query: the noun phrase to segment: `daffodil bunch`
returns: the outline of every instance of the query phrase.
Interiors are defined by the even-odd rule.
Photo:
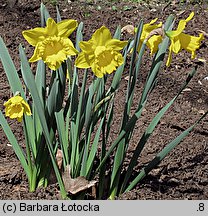
[[[153,20],[149,23],[144,24],[141,36],[139,45],[138,46],[138,51],[139,51],[143,42],[145,41],[147,46],[150,50],[151,55],[155,54],[158,50],[160,45],[163,40],[165,34],[169,37],[170,41],[169,51],[168,58],[166,64],[166,66],[170,66],[172,58],[172,53],[178,54],[180,52],[184,49],[190,53],[191,53],[191,57],[193,60],[196,56],[196,50],[200,48],[201,44],[201,42],[204,38],[203,34],[201,32],[198,37],[183,33],[187,23],[188,22],[193,18],[195,12],[191,12],[188,18],[180,20],[177,29],[175,30],[164,31],[161,21],[159,24],[155,24],[158,18],[157,18]]]
[[[157,76],[168,48],[177,54],[183,48],[191,51],[193,56],[200,43],[200,39],[188,36],[182,32],[187,22],[191,19],[192,15],[180,24],[176,31],[172,31],[173,21],[173,16],[168,17],[163,27],[164,35],[152,33],[154,30],[162,27],[162,23],[156,24],[156,19],[148,24],[144,24],[140,20],[133,39],[128,41],[121,41],[121,30],[119,26],[113,36],[107,27],[102,26],[93,33],[90,41],[85,41],[82,34],[83,24],[71,19],[62,21],[58,12],[57,23],[50,16],[45,6],[41,3],[41,17],[42,27],[23,31],[23,36],[34,48],[34,53],[28,61],[24,48],[20,45],[19,49],[21,65],[22,81],[20,79],[7,49],[2,39],[0,37],[0,58],[8,79],[13,95],[9,100],[4,103],[5,109],[5,115],[22,123],[25,137],[25,149],[19,144],[1,110],[0,113],[0,123],[24,169],[27,175],[31,192],[40,186],[47,186],[55,175],[59,185],[62,198],[71,198],[84,199],[87,189],[93,187],[97,189],[97,200],[106,197],[113,199],[118,195],[132,189],[159,163],[163,160],[174,147],[178,145],[181,141],[194,127],[200,121],[206,116],[207,112],[193,125],[177,137],[155,156],[155,158],[151,161],[132,178],[133,171],[138,162],[138,158],[146,143],[164,114],[175,101],[194,75],[196,68],[192,71],[176,96],[162,109],[154,117],[138,141],[127,169],[123,169],[124,162],[136,123],[139,119],[151,92],[154,87]],[[122,118],[120,122],[120,129],[116,139],[111,142],[109,138],[112,132],[112,125],[115,115],[114,107],[117,102],[115,97],[121,81],[123,72],[128,70],[129,76]],[[146,46],[150,48],[151,54],[155,54],[140,100],[136,102],[136,110],[132,110],[135,91],[144,52]],[[37,62],[35,74],[31,69],[29,62]],[[76,30],[75,44],[68,38]],[[130,68],[127,69],[126,64],[129,54],[131,55]],[[183,43],[184,37],[190,38],[190,43]],[[113,158],[113,164],[109,167],[108,158]],[[106,172],[110,181],[106,181]],[[107,89],[107,81],[111,83]],[[169,39],[172,43],[169,48]],[[49,77],[51,81],[45,81]],[[82,84],[80,88],[80,80],[82,80]],[[25,90],[22,84],[24,82]]]

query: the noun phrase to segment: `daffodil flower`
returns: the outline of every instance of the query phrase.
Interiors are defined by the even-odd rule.
[[[162,25],[161,21],[159,24],[154,24],[157,20],[159,18],[157,18],[148,23],[144,24],[143,27],[138,48],[138,53],[144,41],[149,35],[152,31],[161,27]],[[157,52],[159,44],[162,42],[162,36],[160,35],[154,35],[150,37],[146,43],[147,47],[150,49],[151,55]]]
[[[50,69],[54,70],[58,69],[63,61],[67,59],[67,56],[75,55],[79,53],[78,52],[74,47],[72,41],[68,38],[71,33],[75,30],[78,24],[77,21],[73,20],[65,20],[58,23],[55,22],[52,18],[48,18],[45,28],[38,27],[30,30],[26,30],[22,32],[22,33],[24,37],[28,42],[30,45],[35,46],[35,50],[33,56],[29,59],[31,60],[28,61],[33,62],[37,61],[41,59],[47,64]]]
[[[29,115],[29,116],[31,115],[31,111],[29,106],[28,103],[26,103],[22,97],[18,95],[11,97],[7,102],[4,103],[5,108],[5,112],[6,116],[10,117],[12,119],[17,118],[18,121],[21,122],[23,117],[23,114]]]
[[[112,39],[111,33],[110,33],[109,29],[104,26],[103,25],[100,29],[96,30],[92,37],[89,41],[80,41],[79,45],[82,51],[78,56],[75,62],[75,65],[79,68],[91,68],[93,72],[98,78],[102,78],[105,74],[111,74],[114,70],[115,72],[116,68],[122,65],[124,61],[123,57],[119,51],[122,50],[127,43],[127,41],[121,41],[117,39]]]
[[[193,18],[194,14],[194,12],[192,12],[187,19],[183,20],[180,20],[179,24],[178,25],[177,30],[173,31],[168,31],[167,30],[166,35],[170,38],[171,42],[169,49],[169,54],[168,59],[166,65],[169,66],[171,62],[172,58],[172,53],[173,51],[176,55],[177,54],[183,49],[184,49],[190,53],[191,53],[191,57],[192,59],[195,58],[196,54],[196,50],[199,49],[201,42],[204,38],[203,34],[199,34],[199,37],[193,36],[183,33],[183,29],[184,30],[187,23],[189,21]]]

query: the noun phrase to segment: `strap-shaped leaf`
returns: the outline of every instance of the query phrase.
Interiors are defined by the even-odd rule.
[[[22,97],[26,100],[26,99],[23,88],[22,89],[22,84],[20,80],[16,69],[13,62],[5,45],[1,37],[0,38],[0,58],[8,79],[10,87],[14,95],[18,90],[20,92]]]
[[[155,128],[165,113],[175,101],[181,93],[186,87],[196,72],[197,71],[195,67],[190,73],[187,78],[184,84],[176,96],[161,109],[153,119],[143,134],[137,145],[130,162],[127,170],[126,173],[124,180],[122,184],[121,193],[124,192],[124,191],[129,180],[132,174],[133,170],[133,169],[137,163],[137,160],[147,141],[153,132]]]
[[[41,13],[41,26],[44,27],[45,27],[47,19],[51,16],[50,15],[47,9],[43,3],[41,3],[40,11]]]
[[[13,148],[15,152],[15,153],[20,161],[22,166],[24,169],[29,179],[30,179],[31,173],[28,165],[24,154],[22,149],[18,143],[13,133],[0,109],[0,124]]]
[[[153,160],[145,167],[141,170],[141,171],[136,177],[130,184],[125,191],[126,192],[130,190],[140,181],[155,167],[180,143],[194,128],[203,118],[205,118],[208,113],[208,110],[202,117],[191,126],[183,132],[167,145],[163,150],[159,152]]]
[[[62,108],[59,112],[55,112],[56,121],[57,125],[58,133],[61,147],[63,154],[63,163],[64,169],[69,162],[69,152],[68,154],[69,147],[68,140],[66,136],[67,132],[66,134],[65,122],[64,121],[63,110]]]
[[[47,145],[50,155],[54,169],[57,179],[59,183],[61,192],[63,197],[66,197],[66,193],[62,179],[57,165],[53,147],[50,137],[49,131],[46,120],[44,111],[43,104],[40,98],[35,81],[26,57],[25,54],[24,50],[21,45],[20,45],[19,49],[21,62],[21,66],[23,78],[32,96],[34,104],[38,113],[41,124],[46,141]]]
[[[95,137],[92,144],[89,155],[87,161],[87,167],[86,174],[87,172],[86,178],[89,178],[91,176],[91,172],[93,165],[97,150],[99,142],[100,135],[102,127],[104,122],[104,117],[101,121],[99,126],[96,132]]]

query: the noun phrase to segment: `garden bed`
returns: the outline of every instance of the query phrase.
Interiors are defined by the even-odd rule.
[[[164,66],[160,72],[156,86],[151,95],[141,119],[137,123],[129,150],[128,154],[130,155],[142,133],[150,121],[161,108],[176,95],[187,75],[196,64],[199,65],[197,73],[187,88],[162,119],[147,144],[142,154],[137,167],[137,171],[150,160],[167,144],[174,138],[194,123],[208,108],[208,67],[207,62],[201,63],[190,59],[190,54],[183,52],[173,56],[173,60],[170,67]],[[131,191],[118,197],[118,199],[208,199],[208,120],[207,116],[181,143],[178,147],[173,150],[156,169],[155,169]],[[191,11],[195,12],[194,19],[189,22],[187,27],[188,33],[198,34],[200,30],[207,32],[208,26],[208,5],[204,3],[198,4],[185,3],[183,4],[176,3],[171,5],[166,3],[159,5],[155,2],[151,5],[142,4],[124,1],[100,1],[89,3],[74,1],[75,2],[60,1],[59,6],[62,18],[68,18],[75,19],[79,22],[84,22],[84,36],[85,40],[89,39],[94,31],[102,25],[108,26],[113,33],[118,25],[124,26],[128,24],[132,24],[136,26],[141,18],[147,23],[158,16],[159,21],[164,21],[171,13],[176,14],[178,19],[185,18],[189,15]],[[36,192],[30,193],[28,190],[28,184],[26,176],[7,139],[1,127],[0,130],[0,199],[60,199],[59,189],[57,184],[51,184],[45,189],[40,187]],[[0,29],[1,35],[12,57],[17,69],[20,69],[18,50],[19,42],[25,46],[29,58],[32,54],[33,50],[27,43],[22,36],[21,31],[32,28],[40,25],[40,16],[39,12],[40,2],[35,0],[31,1],[25,0],[19,0],[13,5],[0,2]],[[127,70],[123,75],[119,90],[116,96],[117,98],[115,120],[112,126],[113,132],[110,136],[113,141],[119,130],[118,126],[121,119],[124,103],[123,91],[127,86],[127,75]],[[4,110],[3,103],[9,99],[10,95],[10,91],[5,72],[0,63],[0,109]],[[139,97],[150,66],[150,61],[144,61],[142,66],[140,82],[136,89],[137,93],[135,97]],[[24,140],[22,128],[16,121],[8,119],[9,123],[17,138],[20,144],[24,147]],[[208,43],[206,35],[201,47],[197,52],[197,57],[208,61]],[[54,6],[48,3],[47,7],[53,18],[56,18],[56,11]],[[126,163],[128,165],[129,158],[127,154]],[[89,190],[89,198],[93,198],[91,195],[91,190]],[[151,56],[146,56],[146,58],[151,58]]]

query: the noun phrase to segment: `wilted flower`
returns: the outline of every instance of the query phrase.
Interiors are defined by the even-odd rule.
[[[176,54],[180,52],[183,49],[191,53],[191,58],[195,58],[196,54],[196,50],[200,47],[201,42],[204,38],[203,34],[200,34],[199,37],[192,36],[184,33],[183,32],[188,21],[189,21],[193,18],[194,14],[194,12],[192,12],[187,19],[183,20],[180,20],[179,24],[178,25],[177,30],[173,31],[167,31],[166,33],[169,38],[170,38],[171,42],[171,44],[169,48],[169,54],[168,59],[166,65],[169,66],[171,62],[172,56],[172,52],[174,52]]]
[[[117,39],[112,39],[109,29],[104,26],[103,26],[95,32],[90,40],[86,42],[85,41],[81,41],[79,45],[82,51],[78,56],[75,62],[75,65],[80,68],[89,68],[91,67],[93,72],[98,78],[102,78],[106,73],[110,74],[114,71],[115,71],[118,66],[122,65],[124,61],[123,57],[119,51],[122,50],[127,43],[127,41],[121,41]]]
[[[159,18],[157,18],[148,23],[143,25],[142,33],[140,39],[139,45],[138,47],[138,51],[139,51],[144,41],[149,35],[152,31],[161,27],[162,25],[161,21],[159,24],[154,24],[157,20]],[[150,37],[146,43],[147,47],[150,49],[151,55],[157,52],[159,44],[162,42],[162,36],[160,35],[154,35]]]
[[[29,59],[31,60],[28,61],[33,62],[37,61],[41,59],[47,64],[50,69],[54,70],[58,69],[63,61],[67,59],[67,56],[75,55],[79,52],[74,48],[74,46],[70,39],[68,38],[71,33],[76,29],[77,25],[77,21],[73,20],[65,20],[58,23],[57,23],[51,18],[50,17],[47,21],[46,26],[45,28],[38,27],[30,30],[27,30],[23,31],[23,35],[26,40],[33,46],[35,46],[35,50],[33,56]]]
[[[31,111],[29,105],[24,100],[21,96],[17,95],[18,96],[14,96],[8,100],[8,101],[4,103],[6,116],[10,117],[12,119],[17,118],[18,121],[21,122],[23,117],[23,114],[29,115],[29,116],[31,115]]]

